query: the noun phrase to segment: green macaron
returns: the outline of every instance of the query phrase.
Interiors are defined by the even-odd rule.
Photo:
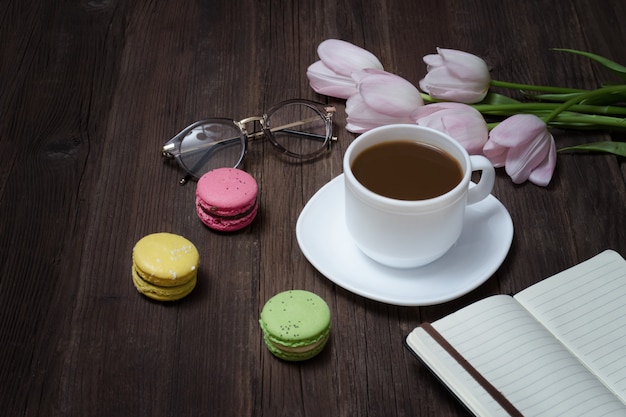
[[[310,359],[323,350],[329,338],[331,323],[331,317],[328,305],[321,297],[308,291],[300,290],[289,290],[275,295],[268,300],[262,309],[259,322],[264,335],[264,340],[267,347],[274,356],[289,361],[300,361]]]

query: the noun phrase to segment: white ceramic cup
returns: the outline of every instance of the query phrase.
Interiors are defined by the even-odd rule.
[[[480,201],[491,194],[496,174],[492,165],[484,156],[470,155],[459,143],[446,134],[426,127],[408,124],[397,124],[375,128],[357,137],[349,146],[344,156],[343,163],[345,190],[345,219],[347,228],[357,247],[370,258],[387,266],[399,268],[411,268],[426,265],[443,256],[457,241],[462,231],[466,206]],[[389,198],[369,190],[356,179],[351,169],[354,159],[365,149],[382,142],[399,140],[414,141],[434,146],[447,153],[460,163],[464,176],[457,186],[445,194],[429,199],[409,201]],[[474,186],[470,187],[472,171],[482,171],[480,181]]]

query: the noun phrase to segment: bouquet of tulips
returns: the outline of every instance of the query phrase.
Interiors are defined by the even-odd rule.
[[[549,185],[556,165],[557,149],[550,127],[583,129],[626,129],[626,84],[608,85],[591,90],[510,83],[491,79],[487,64],[479,57],[462,51],[438,48],[437,53],[423,57],[428,72],[419,83],[419,89],[410,82],[385,70],[377,57],[368,51],[342,40],[330,39],[322,42],[317,49],[320,60],[309,66],[307,74],[311,87],[318,93],[346,100],[347,130],[356,133],[362,133],[378,126],[396,123],[415,123],[445,132],[464,146],[470,154],[483,154],[497,167],[503,167],[514,183],[530,182],[542,186]],[[607,141],[562,148],[558,152],[579,150],[605,152],[626,157],[626,143]],[[569,49],[558,50],[586,56],[626,79],[626,67],[595,54]],[[490,87],[515,89],[523,93],[527,100],[521,101],[490,91]]]

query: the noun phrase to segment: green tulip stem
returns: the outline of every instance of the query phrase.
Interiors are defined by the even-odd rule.
[[[572,98],[557,106],[544,120],[546,124],[548,123],[562,112],[571,108],[581,102],[605,96],[608,97],[614,94],[621,94],[626,93],[626,85],[618,85],[616,86],[609,86],[596,89]]]
[[[603,106],[579,104],[575,104],[565,107],[561,104],[547,103],[534,103],[497,104],[499,105],[485,104],[480,104],[472,105],[475,109],[484,114],[489,115],[497,115],[506,116],[521,113],[529,113],[551,111],[555,111],[562,107],[564,108],[558,112],[568,109],[568,111],[589,114],[612,115],[621,115],[626,116],[626,107],[614,106]]]
[[[565,94],[574,93],[584,93],[588,91],[583,89],[576,89],[564,87],[545,86],[525,84],[507,82],[496,80],[491,80],[490,85],[496,87],[528,91],[544,92],[549,93]]]
[[[578,129],[582,130],[589,129],[597,130],[598,129],[621,130],[626,130],[626,119],[607,116],[597,115],[565,114],[561,113],[554,117],[547,123],[551,126],[566,129]],[[495,122],[487,123],[488,130],[491,130],[502,122]]]

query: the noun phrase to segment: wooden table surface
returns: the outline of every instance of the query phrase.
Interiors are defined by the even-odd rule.
[[[620,0],[524,1],[436,0],[331,1],[251,0],[150,1],[86,0],[63,1],[7,0],[0,7],[0,354],[0,415],[14,416],[464,416],[467,412],[403,346],[403,338],[422,321],[433,321],[476,300],[497,293],[513,293],[611,247],[626,256],[626,171],[623,158],[594,154],[561,154],[550,186],[516,185],[499,168],[493,193],[509,211],[516,229],[510,251],[498,271],[477,289],[453,301],[431,306],[396,306],[364,298],[332,283],[307,261],[296,242],[295,225],[303,206],[322,186],[342,172],[341,157],[355,135],[345,130],[345,101],[317,95],[308,84],[306,68],[317,59],[316,46],[327,38],[345,39],[375,53],[388,70],[416,84],[426,74],[422,57],[440,47],[460,49],[485,58],[496,80],[589,88],[619,79],[590,60],[550,50],[555,47],[586,50],[626,64],[626,3]],[[261,113],[276,102],[294,97],[330,102],[338,108],[334,129],[339,139],[329,155],[312,163],[285,163],[267,141],[252,142],[244,167],[260,184],[260,214],[251,226],[233,235],[214,233],[201,224],[194,211],[195,183],[179,187],[180,169],[161,160],[160,148],[165,141],[193,121],[215,115],[237,119]],[[326,299],[332,312],[332,340],[320,356],[301,364],[275,360],[264,346],[257,318],[265,301],[275,293],[292,288],[311,290]],[[136,292],[130,276],[132,247],[143,235],[162,231],[180,234],[194,242],[202,255],[198,286],[188,298],[171,304],[153,302]],[[558,147],[601,140],[624,140],[624,134],[554,132]],[[342,214],[328,211],[328,218]]]

